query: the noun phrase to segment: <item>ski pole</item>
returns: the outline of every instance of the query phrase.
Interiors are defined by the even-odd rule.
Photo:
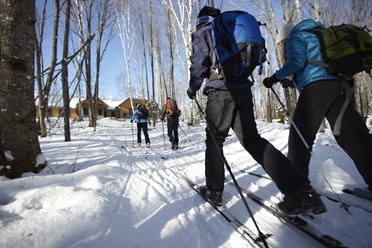
[[[307,143],[305,139],[301,133],[297,126],[292,119],[289,113],[280,99],[273,88],[271,88],[272,91],[280,104],[285,112],[288,119],[290,123],[294,128],[298,134],[300,138],[304,144],[309,153],[316,163],[326,180],[328,184],[329,185],[336,196],[341,203],[342,206],[345,210],[347,212],[350,214],[351,214],[348,208],[347,204],[344,203],[341,199],[339,195],[337,194],[335,189],[333,185],[328,177],[326,173],[320,164],[318,160]]]
[[[164,150],[166,148],[165,145],[165,140],[164,127],[164,121],[161,121],[162,123],[163,139],[164,145]]]
[[[191,141],[191,139],[190,139],[182,128],[180,124],[178,124],[178,125],[186,137],[189,141],[190,143]]]
[[[231,170],[231,168],[227,160],[223,154],[220,150],[217,142],[212,132],[207,119],[199,103],[196,98],[194,98],[197,106],[203,118],[206,122],[206,126],[214,143],[219,151],[219,155],[223,161],[228,171],[241,198],[245,207],[249,214],[259,234],[258,241],[263,243],[265,247],[269,247],[266,241],[267,236],[261,232],[261,231],[248,204],[241,190],[239,185],[234,176]]]
[[[133,149],[135,147],[134,142],[134,137],[133,126],[133,122],[131,122],[131,126],[132,136],[132,141]]]

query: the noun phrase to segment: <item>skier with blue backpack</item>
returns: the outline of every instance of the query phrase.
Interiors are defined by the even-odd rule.
[[[259,31],[259,26],[255,18],[246,12],[236,11],[221,13],[219,9],[204,6],[197,15],[196,31],[192,33],[192,49],[189,87],[187,93],[190,99],[194,99],[203,82],[207,79],[203,92],[207,96],[206,115],[207,126],[206,133],[205,170],[206,185],[201,187],[200,191],[202,195],[212,203],[218,206],[222,204],[222,196],[225,176],[223,154],[223,144],[231,127],[241,144],[248,152],[265,170],[275,182],[280,191],[285,195],[284,200],[278,204],[279,210],[286,214],[304,212],[308,211],[317,214],[326,212],[326,207],[300,170],[295,166],[278,150],[270,143],[259,135],[254,117],[252,95],[251,88],[253,84],[248,78],[257,66],[261,67],[265,57],[264,41]],[[237,42],[233,40],[238,39],[237,34],[247,39]],[[249,41],[251,30],[255,37]],[[288,198],[288,194],[297,196]],[[225,56],[227,51],[231,56]]]
[[[148,111],[145,105],[141,104],[137,104],[136,109],[133,114],[130,121],[132,124],[135,119],[137,123],[137,142],[138,146],[141,146],[141,131],[142,129],[145,137],[146,147],[149,148],[150,146],[150,139],[148,133]]]

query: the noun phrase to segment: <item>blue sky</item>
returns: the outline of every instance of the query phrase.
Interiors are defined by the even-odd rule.
[[[122,49],[120,39],[118,38],[116,33],[114,33],[115,37],[110,43],[105,55],[101,66],[100,89],[100,98],[106,98],[113,97],[117,99],[121,98],[118,85],[116,78],[122,73],[125,72],[125,67]],[[45,46],[44,50],[45,60],[46,65],[51,61],[48,52],[50,48],[50,40],[52,35],[52,31],[54,4],[52,1],[48,1],[49,6],[48,11],[48,26],[45,39]],[[228,10],[239,9],[251,12],[253,15],[257,15],[251,7],[248,11],[248,4],[243,1],[238,0],[234,1],[223,1],[222,10],[224,11]],[[139,67],[133,63],[131,65],[131,76],[132,84],[135,85],[138,81],[138,75],[135,68]],[[60,26],[60,32],[59,36],[63,38],[63,31],[64,27],[62,23]],[[44,0],[37,0],[37,6],[41,6]],[[219,1],[215,1],[215,6],[220,8],[221,2]],[[133,52],[133,58],[139,52],[137,47]],[[94,58],[95,48],[92,49],[92,58]],[[73,74],[74,70],[70,67],[70,76]],[[182,47],[180,49],[181,54],[185,54]],[[62,48],[60,40],[59,47],[60,51]],[[61,19],[63,19],[65,15],[61,14]],[[59,61],[61,56],[59,55],[57,60]],[[174,71],[178,72],[179,68]],[[70,53],[72,53],[72,49],[70,49]],[[82,87],[85,91],[85,86]],[[202,2],[201,7],[204,6]]]
[[[107,98],[113,96],[119,98],[118,90],[117,88],[115,79],[120,73],[123,69],[123,59],[122,50],[119,38],[117,36],[115,31],[114,34],[114,39],[110,43],[105,55],[101,67],[101,75],[100,79],[102,83],[100,87],[101,92],[99,96]],[[49,67],[50,62],[51,58],[51,43],[53,22],[54,8],[54,4],[52,1],[48,1],[46,27],[44,37],[43,49],[44,53],[44,63],[46,68]],[[59,26],[59,36],[58,51],[57,62],[61,60],[62,42],[64,30],[64,25],[62,22]],[[69,76],[72,77],[74,72],[72,64],[69,64]],[[75,49],[71,48],[72,46],[76,47],[77,46],[70,41],[70,49],[69,53],[72,54],[76,48]],[[45,0],[37,0],[37,7],[42,6]],[[95,47],[92,50],[92,59],[94,59],[95,51]],[[62,13],[60,17],[62,21],[65,15]],[[60,79],[57,79],[57,82],[60,82]],[[85,86],[83,86],[83,90],[85,91]]]
[[[115,36],[115,37],[111,42],[105,56],[102,66],[101,76],[101,80],[103,83],[101,86],[101,97],[106,98],[112,97],[119,98],[120,96],[117,84],[115,79],[120,73],[124,71],[125,65],[124,63],[122,49],[119,38]]]

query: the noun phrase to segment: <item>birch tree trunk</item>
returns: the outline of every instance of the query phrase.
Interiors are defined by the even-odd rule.
[[[113,31],[112,24],[114,24],[114,16],[111,10],[112,1],[108,0],[102,0],[97,3],[98,7],[98,14],[97,18],[98,26],[97,34],[96,51],[96,70],[95,79],[94,94],[94,98],[97,105],[98,103],[99,91],[100,81],[100,77],[101,63],[103,59],[106,50],[112,38]],[[96,104],[95,112],[96,120],[98,115],[98,109]],[[108,34],[105,38],[106,30]]]
[[[133,8],[133,1],[125,1],[117,0],[114,6],[116,17],[116,22],[117,32],[121,42],[127,75],[127,79],[129,92],[129,96],[131,104],[132,110],[134,109],[132,98],[132,88],[131,77],[130,64],[131,56],[133,49],[135,39],[134,39],[136,24],[135,20],[131,19],[136,15],[132,15],[131,11]]]
[[[1,35],[0,44],[0,110],[0,163],[1,167],[0,174],[12,178],[21,177],[22,173],[30,171],[35,172],[39,172],[45,165],[37,164],[37,158],[41,152],[36,130],[35,116],[36,116],[34,97],[34,76],[35,26],[35,1],[0,0],[0,31]]]
[[[64,109],[63,107],[64,115],[64,132],[65,142],[70,141],[71,141],[70,128],[70,107],[69,90],[68,67],[68,61],[67,63],[68,55],[69,42],[70,24],[70,16],[71,2],[70,0],[66,0],[65,7],[65,27],[63,44],[63,48],[62,71],[62,79],[63,99],[63,103]]]
[[[37,72],[37,78],[39,94],[38,96],[39,98],[38,113],[39,111],[39,123],[40,127],[41,137],[46,137],[47,135],[45,120],[47,117],[49,101],[49,97],[51,86],[54,80],[54,75],[57,62],[58,37],[58,33],[60,16],[60,5],[59,0],[55,0],[54,3],[55,8],[54,13],[53,37],[52,40],[52,53],[49,70],[47,76],[46,81],[44,87],[43,85],[41,75],[41,70]],[[37,55],[36,59],[37,65],[41,65],[41,60],[42,60],[41,56],[42,46],[42,36],[43,32],[40,33],[39,40],[36,44],[37,48]],[[42,25],[41,30],[44,28]]]
[[[150,34],[150,45],[149,49],[150,55],[151,73],[152,81],[152,96],[151,98],[154,103],[155,101],[155,80],[154,55],[155,50],[154,49],[154,33],[153,16],[152,1],[150,0],[150,24],[149,28]]]
[[[92,68],[91,45],[90,43],[86,46],[85,51],[85,71],[86,87],[86,91],[88,103],[89,128],[90,127],[94,127],[94,131],[96,127],[96,117],[95,113],[96,113],[95,109],[98,103],[95,100],[93,96],[92,87]],[[86,35],[87,37],[91,36],[92,32],[92,11],[94,0],[89,0],[85,2],[84,3],[83,7],[83,11],[85,11],[85,15]]]
[[[168,40],[169,48],[170,66],[169,71],[170,69],[169,76],[169,88],[171,93],[170,96],[172,98],[177,98],[176,95],[174,83],[174,36],[174,32],[172,24],[173,23],[173,19],[170,14],[170,10],[167,8],[165,11],[165,18],[166,28]]]
[[[145,80],[144,84],[146,89],[146,98],[149,99],[150,99],[149,83],[148,75],[147,60],[147,56],[146,49],[147,51],[146,41],[145,37],[146,31],[144,23],[146,23],[146,16],[143,14],[147,12],[147,9],[143,8],[142,8],[140,13],[139,14],[139,21],[140,27],[138,33],[139,37],[139,46],[141,51],[144,68],[143,66],[145,76]]]
[[[43,87],[43,78],[44,78],[42,74],[43,64],[43,56],[42,58],[43,50],[42,48],[44,32],[46,15],[46,8],[47,0],[44,0],[44,2],[42,10],[41,15],[38,19],[40,19],[40,21],[36,23],[35,27],[37,27],[35,38],[36,38],[35,45],[35,60],[36,80],[38,88],[38,98],[39,102],[37,111],[39,112],[38,123],[37,128],[40,133],[42,137],[45,137],[47,132],[46,133],[46,128],[44,118],[46,118],[42,116],[41,105],[40,103],[44,101],[43,94],[42,95]]]

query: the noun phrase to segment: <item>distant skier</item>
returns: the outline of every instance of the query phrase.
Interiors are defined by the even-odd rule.
[[[148,111],[145,105],[141,104],[137,104],[136,109],[133,114],[130,121],[132,123],[135,119],[137,123],[137,140],[138,146],[141,146],[141,131],[142,129],[145,137],[146,146],[149,148],[150,146],[150,141],[148,133]]]
[[[160,119],[163,121],[166,116],[167,120],[167,132],[169,139],[171,143],[171,149],[174,150],[178,149],[179,139],[178,133],[179,121],[179,117],[181,113],[181,112],[178,108],[176,100],[173,99],[169,97],[168,96],[166,104],[162,107]]]

